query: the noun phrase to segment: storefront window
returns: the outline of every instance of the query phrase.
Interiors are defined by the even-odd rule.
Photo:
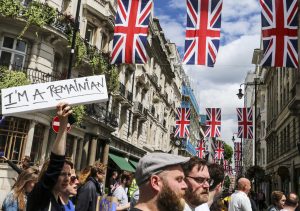
[[[25,145],[29,127],[29,120],[27,120],[16,118],[10,117],[6,117],[2,122],[0,126],[0,152],[4,152],[4,155],[9,159],[15,161],[20,161],[23,156],[24,151],[25,149]]]

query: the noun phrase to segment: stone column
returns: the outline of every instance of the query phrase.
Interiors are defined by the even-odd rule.
[[[31,152],[32,145],[34,133],[36,123],[35,121],[31,121],[30,123],[27,139],[26,143],[24,156],[30,156]]]
[[[83,139],[79,139],[78,141],[79,147],[79,152],[77,156],[76,154],[75,161],[76,170],[81,170],[82,152],[83,154]]]
[[[28,68],[30,68],[35,69],[37,66],[37,59],[39,55],[39,43],[37,42],[33,42],[32,48],[31,51],[31,55],[33,56],[31,56],[29,61]]]
[[[104,141],[104,146],[102,159],[102,163],[106,166],[108,166],[108,162],[109,148],[111,141],[111,139],[109,138],[102,141]],[[106,176],[107,172],[107,167],[105,170],[104,186],[105,187]]]
[[[83,148],[81,160],[81,168],[85,168],[88,164],[88,162],[89,156],[88,158],[89,153],[89,149],[90,145],[89,147],[90,141],[88,140],[83,140],[84,144],[83,142]]]
[[[92,139],[90,145],[90,149],[89,156],[88,165],[93,165],[95,161],[97,146],[97,139],[96,137],[92,137]]]
[[[72,157],[72,162],[75,162],[76,154],[77,145],[78,139],[77,137],[74,137],[73,142]]]
[[[43,164],[46,158],[46,152],[48,144],[49,136],[49,134],[50,126],[45,126],[44,134],[43,139],[41,153],[40,161],[40,165]]]

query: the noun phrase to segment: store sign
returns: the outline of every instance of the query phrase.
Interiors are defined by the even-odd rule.
[[[1,90],[2,108],[2,114],[5,115],[20,113],[41,111],[54,109],[59,102],[66,102],[70,104],[70,105],[87,104],[99,102],[104,102],[108,100],[108,96],[107,91],[105,77],[104,75],[97,75],[99,76],[94,76],[71,79],[45,83],[35,84],[4,89]]]

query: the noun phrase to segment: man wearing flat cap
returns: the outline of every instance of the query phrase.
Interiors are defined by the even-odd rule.
[[[183,170],[181,166],[182,165],[189,161],[189,158],[171,154],[163,153],[150,153],[141,158],[137,166],[135,176],[137,184],[139,188],[139,198],[138,202],[135,207],[130,209],[132,211],[163,211],[167,210],[178,211],[182,211],[184,207],[183,197],[185,193],[187,186],[184,180],[184,175]]]

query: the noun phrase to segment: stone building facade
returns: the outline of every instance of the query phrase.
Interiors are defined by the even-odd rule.
[[[182,87],[184,70],[180,64],[180,57],[176,45],[166,39],[158,19],[151,18],[149,29],[147,52],[149,57],[146,65],[119,65],[119,90],[110,93],[108,103],[100,103],[87,105],[83,122],[72,127],[67,138],[67,156],[74,159],[76,171],[99,160],[108,165],[108,176],[113,169],[126,170],[118,163],[121,159],[128,164],[130,170],[134,171],[134,166],[145,153],[157,150],[178,154],[178,149],[172,145],[170,136],[173,132],[175,124],[176,107],[180,107],[182,98]],[[12,71],[23,71],[32,83],[40,83],[66,79],[70,51],[68,38],[73,27],[77,4],[76,0],[65,1],[61,0],[47,0],[41,2],[57,9],[58,13],[54,20],[42,27],[33,25],[29,27],[22,37],[17,38],[26,25],[26,20],[0,16],[0,64],[7,67]],[[4,152],[5,156],[18,163],[24,155],[32,157],[32,162],[42,164],[44,160],[48,158],[56,135],[51,128],[51,121],[55,114],[53,111],[28,114],[22,114],[5,117],[0,126],[0,151]],[[89,0],[81,2],[79,16],[79,34],[88,51],[98,52],[104,55],[109,55],[112,45],[116,0]],[[13,183],[13,179],[17,174],[5,163],[0,160],[0,204]],[[73,78],[91,75],[91,67],[83,62],[82,66],[73,67],[71,77]],[[23,1],[24,5],[28,5],[31,1]]]

